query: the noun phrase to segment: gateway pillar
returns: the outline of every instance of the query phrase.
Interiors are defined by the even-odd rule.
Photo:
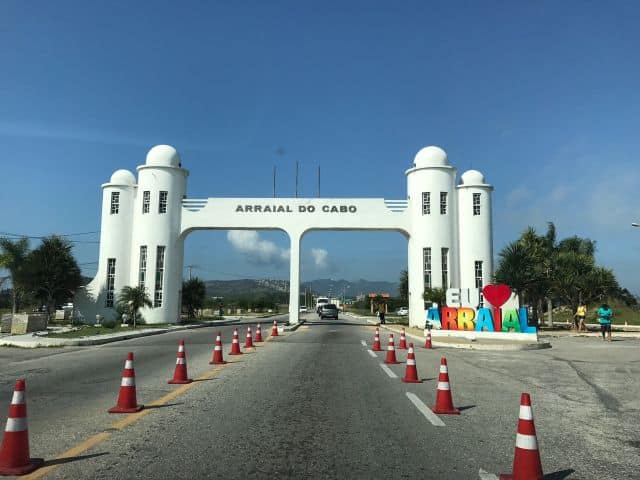
[[[300,249],[302,234],[297,232],[288,232],[291,241],[290,248],[290,287],[289,310],[289,324],[296,325],[299,321],[299,308],[300,286]]]

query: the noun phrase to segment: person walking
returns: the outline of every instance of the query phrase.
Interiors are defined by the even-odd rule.
[[[578,333],[583,330],[586,331],[586,327],[584,322],[586,317],[587,307],[581,302],[577,308],[576,312],[574,316],[574,322],[576,329]]]
[[[611,336],[611,318],[613,313],[610,307],[606,304],[602,304],[597,312],[599,319],[603,341],[607,340],[610,342],[612,341]],[[607,334],[607,338],[605,340],[605,333]]]
[[[380,310],[379,311],[379,318],[380,324],[384,324],[386,323],[385,319],[385,315],[384,308]]]

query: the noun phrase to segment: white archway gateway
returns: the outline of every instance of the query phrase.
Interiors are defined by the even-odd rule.
[[[477,288],[489,283],[493,270],[491,193],[494,187],[485,183],[483,175],[475,170],[466,171],[456,184],[456,169],[449,164],[446,152],[432,145],[417,152],[412,168],[407,170],[407,198],[398,200],[378,198],[221,198],[191,199],[186,196],[186,182],[189,172],[183,168],[179,154],[172,146],[158,145],[148,152],[145,164],[137,167],[138,179],[128,170],[116,170],[109,182],[102,185],[103,193],[99,265],[96,277],[76,298],[77,309],[88,322],[100,314],[105,318],[115,318],[116,295],[125,286],[145,286],[155,305],[142,311],[146,323],[174,323],[179,316],[185,237],[194,230],[211,229],[282,230],[288,234],[290,241],[290,288],[289,321],[296,324],[299,318],[300,246],[303,235],[312,230],[344,230],[399,231],[408,238],[409,310],[409,326],[423,326],[425,322],[424,287],[459,288]]]

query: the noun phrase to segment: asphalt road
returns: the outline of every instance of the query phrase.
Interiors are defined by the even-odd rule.
[[[615,479],[640,478],[638,425],[640,418],[640,341],[628,340],[608,344],[593,339],[567,338],[554,340],[553,349],[530,352],[500,352],[416,349],[418,372],[425,381],[420,384],[403,384],[404,363],[383,369],[384,352],[369,353],[374,328],[343,321],[309,322],[298,330],[270,340],[239,357],[228,357],[233,326],[223,327],[225,359],[235,361],[222,368],[209,365],[216,328],[206,328],[148,337],[91,348],[48,349],[25,353],[14,348],[0,351],[0,397],[9,401],[15,378],[26,377],[32,455],[46,457],[49,467],[45,478],[91,478],[120,479],[143,478],[399,478],[478,479],[480,468],[493,473],[510,472],[513,458],[520,392],[530,391],[546,478]],[[116,401],[125,354],[134,351],[138,402],[148,404],[165,397],[160,405],[131,416],[105,413]],[[461,416],[425,416],[407,396],[407,392],[428,406],[435,402],[438,366],[442,355],[448,358],[454,403],[463,410]],[[190,376],[202,379],[185,388],[166,384],[173,373],[178,339],[185,338]],[[62,453],[71,449],[66,459],[54,460]],[[398,359],[404,361],[407,353],[398,350]],[[433,425],[438,417],[445,425]]]

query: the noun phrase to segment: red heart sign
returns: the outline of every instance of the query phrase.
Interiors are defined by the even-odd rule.
[[[509,286],[505,284],[494,285],[490,284],[484,287],[482,291],[484,298],[489,301],[489,303],[495,307],[500,308],[511,296],[511,290]]]

